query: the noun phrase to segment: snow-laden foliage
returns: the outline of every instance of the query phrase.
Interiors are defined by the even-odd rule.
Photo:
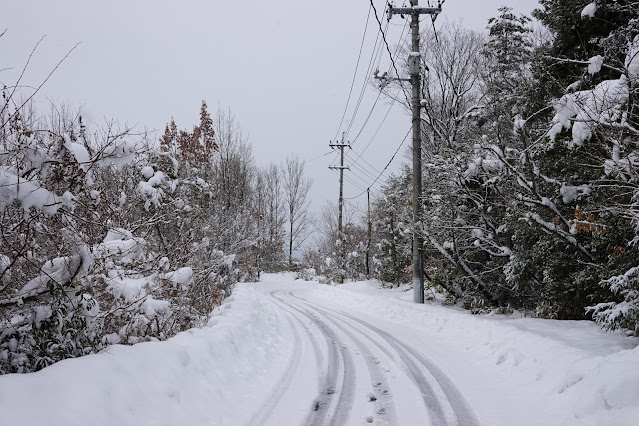
[[[351,205],[346,204],[344,210],[342,232],[339,232],[337,207],[329,202],[323,209],[318,225],[317,233],[313,248],[306,249],[303,256],[303,263],[313,268],[316,274],[320,275],[328,282],[335,282],[342,283],[347,279],[354,279],[366,277],[366,265],[367,241],[365,228],[359,225],[356,215],[358,215]]]
[[[15,109],[9,89],[4,89],[0,120],[3,124],[0,136],[0,373],[35,371],[65,358],[90,354],[116,342],[128,344],[170,337],[180,331],[204,324],[213,307],[221,302],[235,282],[258,277],[265,241],[270,238],[270,261],[283,262],[283,214],[275,212],[276,218],[265,217],[273,212],[255,201],[255,170],[248,143],[231,114],[223,111],[212,119],[203,102],[199,124],[192,132],[178,131],[174,122],[168,127],[158,149],[147,135],[135,135],[128,129],[121,130],[110,124],[90,135],[78,114],[64,108],[55,110],[51,122],[38,117],[29,105]],[[259,227],[253,218],[262,218]]]
[[[410,168],[389,179],[372,204],[371,274],[387,282],[409,282],[412,259],[412,233],[421,232],[424,239],[424,267],[427,281],[448,293],[450,302],[459,301],[476,312],[500,307],[526,309],[538,316],[561,319],[593,318],[608,328],[623,327],[635,329],[639,317],[633,307],[637,300],[636,265],[639,228],[639,206],[637,96],[639,61],[639,15],[631,2],[598,2],[542,0],[534,15],[544,25],[540,32],[531,30],[529,17],[514,15],[509,7],[499,8],[499,16],[488,21],[488,39],[471,32],[445,28],[439,32],[439,44],[425,33],[427,72],[423,75],[422,112],[423,213],[417,230],[412,229]]]
[[[639,265],[631,268],[622,275],[616,276],[602,282],[602,284],[610,288],[613,293],[621,297],[621,300],[617,302],[610,302],[600,303],[588,309],[593,312],[594,318],[607,329],[628,328],[633,330],[639,334],[639,323],[636,318],[639,318]]]

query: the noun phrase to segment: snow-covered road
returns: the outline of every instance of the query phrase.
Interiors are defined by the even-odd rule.
[[[296,337],[295,361],[276,390],[275,394],[298,393],[289,380],[291,376],[310,374],[319,377],[317,393],[312,403],[312,410],[300,424],[316,425],[333,424],[426,424],[441,425],[473,425],[478,424],[474,414],[459,391],[449,378],[423,354],[406,342],[386,331],[369,318],[365,320],[339,309],[334,309],[322,302],[304,297],[309,295],[307,291],[298,289],[269,292],[287,314]],[[268,410],[269,417],[264,416],[258,424],[281,424],[281,409],[269,401]],[[317,371],[310,371],[309,366],[314,366]],[[311,346],[310,353],[303,348]]]
[[[0,424],[23,425],[368,425],[634,425],[639,417],[639,339],[601,332],[595,324],[582,321],[552,321],[511,316],[474,316],[462,310],[433,303],[418,305],[411,303],[412,294],[404,289],[382,289],[374,282],[351,283],[335,287],[296,280],[290,275],[265,275],[260,283],[238,285],[230,298],[214,312],[206,328],[190,330],[164,342],[151,342],[131,346],[112,346],[100,354],[64,361],[34,374],[0,376]]]

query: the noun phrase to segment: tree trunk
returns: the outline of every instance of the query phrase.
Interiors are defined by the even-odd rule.
[[[293,221],[291,221],[290,224],[290,229],[289,248],[289,267],[292,267],[292,261],[293,241]]]

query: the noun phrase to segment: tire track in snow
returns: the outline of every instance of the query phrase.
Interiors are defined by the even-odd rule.
[[[380,365],[379,358],[374,355],[369,344],[363,343],[365,342],[354,334],[357,333],[380,349],[386,353],[386,351],[364,333],[353,327],[347,327],[345,322],[335,315],[324,311],[324,314],[332,319],[331,322],[352,340],[356,344],[366,363],[371,380],[371,385],[373,389],[373,393],[376,399],[374,402],[375,414],[382,417],[384,421],[389,424],[397,424],[394,402],[391,394],[382,386],[386,381],[386,372]],[[387,358],[392,359],[389,353]]]
[[[319,343],[314,334],[308,325],[313,325],[321,334],[321,331],[313,321],[308,319],[307,315],[303,314],[284,303],[277,297],[273,294],[282,290],[270,293],[273,297],[273,301],[291,315],[295,320],[305,331],[309,337],[308,338],[312,346],[313,346],[314,354],[319,370],[319,376],[318,391],[324,388],[327,374],[328,374],[327,367],[324,367],[324,355]]]
[[[324,310],[321,310],[314,306],[304,303],[300,308],[310,309],[314,311],[320,311],[334,326],[342,331],[358,348],[367,366],[371,381],[371,386],[375,400],[373,401],[375,414],[381,418],[384,423],[391,424],[397,424],[394,403],[391,395],[382,385],[387,382],[386,377],[386,373],[380,365],[380,360],[372,353],[370,344],[366,344],[362,338],[369,341],[374,345],[385,353],[389,359],[393,359],[391,353],[385,348],[379,345],[367,335],[356,328],[351,326],[335,315]],[[286,297],[298,299],[289,292],[286,292]],[[290,300],[290,302],[298,306],[300,305],[294,301]],[[355,335],[360,334],[361,338]]]
[[[343,425],[347,422],[353,402],[355,386],[355,371],[352,358],[346,349],[340,344],[336,334],[321,318],[304,308],[281,299],[273,294],[278,300],[308,318],[320,331],[324,336],[328,349],[328,365],[326,378],[323,389],[321,390],[309,416],[304,424],[317,426],[322,425]],[[340,370],[342,379],[339,388],[338,383]]]
[[[448,419],[440,402],[443,397],[436,394],[427,379],[411,357],[406,353],[401,344],[389,339],[376,331],[371,329],[367,324],[356,321],[349,317],[344,318],[345,314],[323,306],[315,305],[308,301],[292,294],[289,295],[307,307],[314,310],[320,311],[325,315],[330,315],[343,324],[346,324],[364,335],[391,360],[403,364],[406,375],[417,387],[421,393],[425,406],[425,410],[424,414],[430,417],[432,425],[443,426],[450,424],[456,424],[452,418]],[[367,332],[362,332],[360,328],[364,328]],[[384,345],[388,346],[392,350],[388,350]],[[353,322],[358,325],[353,327]]]
[[[334,310],[323,305],[314,305],[316,309],[321,309],[349,319],[357,323],[378,335],[381,339],[395,350],[410,372],[415,383],[419,388],[425,403],[430,412],[433,425],[451,425],[470,426],[479,425],[477,418],[469,407],[462,394],[442,370],[412,348],[390,334],[347,313]],[[430,374],[445,397],[443,402],[441,396],[437,394],[415,362],[416,361]],[[291,296],[308,306],[312,302],[291,294]],[[450,411],[451,409],[455,418],[451,418]]]

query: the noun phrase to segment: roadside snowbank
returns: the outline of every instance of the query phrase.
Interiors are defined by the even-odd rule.
[[[474,406],[488,406],[496,397],[486,393],[490,383],[518,386],[513,391],[516,397],[504,395],[503,404],[483,413],[483,420],[488,424],[514,424],[635,425],[639,413],[639,340],[619,333],[605,333],[595,324],[588,321],[557,321],[529,318],[514,318],[506,316],[479,316],[454,308],[443,307],[437,304],[416,305],[412,302],[412,292],[405,292],[401,289],[384,290],[375,282],[359,282],[333,287],[316,287],[308,293],[309,300],[325,300],[327,304],[350,312],[357,311],[378,319],[382,318],[405,324],[406,329],[419,330],[419,334],[412,333],[415,348],[427,347],[426,353],[460,385],[460,390],[468,392],[469,402]],[[484,370],[487,384],[473,383],[472,370]],[[534,407],[544,407],[545,413],[530,411],[531,403],[523,398],[535,398]]]
[[[164,342],[143,343],[133,346],[115,345],[98,354],[60,362],[37,373],[0,376],[0,410],[3,424],[20,425],[178,425],[247,424],[253,412],[245,407],[253,407],[268,398],[274,377],[286,368],[287,357],[281,355],[291,352],[289,330],[282,330],[278,311],[254,289],[244,286],[238,286],[231,297],[213,314],[208,327],[183,332]]]

